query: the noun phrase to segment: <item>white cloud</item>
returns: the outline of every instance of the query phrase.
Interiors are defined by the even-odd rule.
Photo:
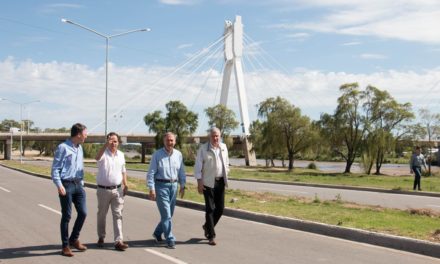
[[[55,4],[50,4],[44,5],[41,9],[42,12],[47,13],[52,13],[60,11],[58,10],[73,9],[80,9],[85,7],[83,5],[67,3],[53,3]]]
[[[343,43],[342,46],[353,46],[360,45],[363,43],[355,41],[353,42],[351,42]]]
[[[38,63],[31,61],[17,62],[12,57],[0,62],[0,94],[5,98],[19,102],[38,100],[42,102],[29,105],[23,114],[25,118],[29,117],[39,128],[49,128],[69,127],[76,122],[83,122],[95,133],[103,132],[105,79],[105,67],[93,69],[84,65],[58,62]],[[304,69],[290,73],[281,73],[277,71],[264,71],[246,72],[245,81],[251,120],[256,117],[255,105],[269,97],[281,96],[301,108],[304,113],[316,120],[322,112],[332,113],[335,109],[340,85],[351,82],[358,82],[363,89],[370,84],[387,91],[400,102],[411,102],[415,109],[422,107],[429,107],[434,111],[440,112],[440,68],[417,72],[386,71],[369,74],[353,74],[342,72],[322,72]],[[220,97],[221,79],[221,70],[206,70],[192,73],[192,66],[174,73],[175,68],[153,66],[149,68],[135,67],[120,67],[110,63],[109,74],[108,124],[110,129],[123,133],[134,132],[147,132],[146,127],[142,120],[144,115],[155,110],[164,110],[164,105],[171,100],[180,100],[191,110],[199,113],[199,132],[202,133],[208,124],[203,110],[218,103]],[[19,120],[18,106],[2,101],[0,105],[0,119],[9,118]],[[239,116],[238,100],[234,77],[231,80],[228,106]]]
[[[286,37],[288,38],[297,40],[302,41],[310,37],[311,34],[310,33],[300,32],[299,33],[287,34]]]
[[[320,32],[335,33],[349,35],[368,36],[372,36],[418,42],[436,44],[440,44],[440,31],[436,29],[440,27],[440,2],[432,0],[419,1],[417,0],[403,0],[399,1],[385,0],[362,0],[358,1],[344,0],[315,0],[307,1],[303,0],[293,1],[304,8],[323,9],[325,11],[305,22],[273,25],[275,27],[291,30],[307,30]],[[281,1],[286,4],[290,1]],[[295,3],[290,2],[291,5]]]
[[[160,3],[168,5],[193,5],[198,3],[202,0],[159,0]]]
[[[359,56],[359,57],[363,59],[369,59],[380,60],[388,58],[384,55],[378,54],[367,53],[364,53]]]
[[[193,44],[191,43],[184,43],[186,44],[182,44],[177,47],[177,49],[185,49],[193,46]]]

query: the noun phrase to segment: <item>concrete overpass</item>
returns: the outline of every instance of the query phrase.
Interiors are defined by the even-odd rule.
[[[21,135],[18,133],[14,134],[10,133],[0,133],[0,142],[2,142],[4,146],[4,159],[9,160],[12,156],[12,143],[22,140],[23,142],[28,141],[49,141],[62,142],[71,136],[69,133],[24,133]],[[129,135],[120,135],[122,140],[123,144],[130,143],[136,143],[141,144],[141,161],[145,164],[145,156],[147,148],[152,148],[155,144],[155,135],[151,134],[146,135],[136,134],[131,134]],[[105,139],[104,135],[100,134],[88,134],[86,141],[86,143],[104,143]],[[202,136],[194,135],[187,138],[187,143],[195,143],[206,142],[208,139],[206,135]],[[242,138],[239,136],[232,136],[234,144],[233,148],[239,148],[241,149],[244,144],[242,144]]]

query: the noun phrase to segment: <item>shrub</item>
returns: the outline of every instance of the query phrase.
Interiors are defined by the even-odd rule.
[[[317,166],[314,162],[310,162],[312,163],[309,163],[307,167],[308,169],[317,170]]]
[[[184,165],[187,166],[194,166],[195,164],[195,160],[190,159],[188,160],[184,160]]]

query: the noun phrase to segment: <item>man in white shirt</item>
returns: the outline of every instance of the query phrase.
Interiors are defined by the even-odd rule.
[[[128,245],[123,242],[122,223],[122,213],[124,202],[124,196],[128,190],[127,183],[127,178],[125,164],[125,158],[123,152],[118,150],[119,142],[119,135],[111,131],[107,136],[107,143],[101,148],[96,157],[98,168],[98,173],[96,178],[97,184],[97,190],[98,208],[97,219],[98,247],[103,247],[106,233],[105,229],[106,223],[106,216],[110,205],[111,208],[113,220],[114,240],[115,242],[114,246],[116,250],[123,251],[127,249]]]
[[[225,187],[227,187],[227,178],[229,170],[229,162],[228,151],[226,145],[220,142],[221,136],[220,130],[214,126],[210,131],[209,142],[201,145],[198,151],[195,164],[194,172],[194,176],[197,180],[198,184],[198,192],[204,195],[205,203],[205,223],[203,226],[205,236],[209,241],[209,245],[215,246],[216,244],[215,240],[216,234],[214,228],[223,214],[224,206]]]

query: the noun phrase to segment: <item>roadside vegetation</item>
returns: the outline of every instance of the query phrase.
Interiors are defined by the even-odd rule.
[[[316,169],[310,169],[296,168],[289,172],[286,168],[247,167],[231,167],[230,176],[231,179],[238,179],[287,182],[317,184],[324,184],[342,186],[369,187],[390,190],[412,191],[414,177],[409,175],[405,176],[371,175],[363,173],[328,173],[322,172]],[[423,191],[432,192],[440,192],[440,175],[434,174],[427,176],[422,177],[422,187]],[[131,169],[143,171],[147,171],[149,165],[140,163],[127,163],[127,169]],[[186,174],[193,175],[193,166],[185,166]],[[90,163],[86,166],[96,166],[96,163]]]
[[[332,201],[322,200],[317,196],[313,199],[308,199],[292,196],[277,195],[272,193],[261,193],[233,190],[227,190],[225,201],[227,207],[241,209],[261,213],[319,222],[346,227],[356,228],[390,234],[437,242],[440,240],[439,214],[429,209],[410,209],[406,210],[388,209],[380,207],[368,206],[345,202],[341,195],[336,195]],[[23,165],[16,161],[1,161],[4,165],[44,175],[49,178],[50,172],[50,168],[37,166],[24,163]],[[188,184],[185,196],[186,200],[202,203],[204,198],[197,193],[196,186]],[[142,192],[147,193],[145,181],[140,179],[130,178],[128,180],[129,189]],[[85,181],[95,184],[95,175],[86,172]],[[330,178],[333,176],[326,176]]]

